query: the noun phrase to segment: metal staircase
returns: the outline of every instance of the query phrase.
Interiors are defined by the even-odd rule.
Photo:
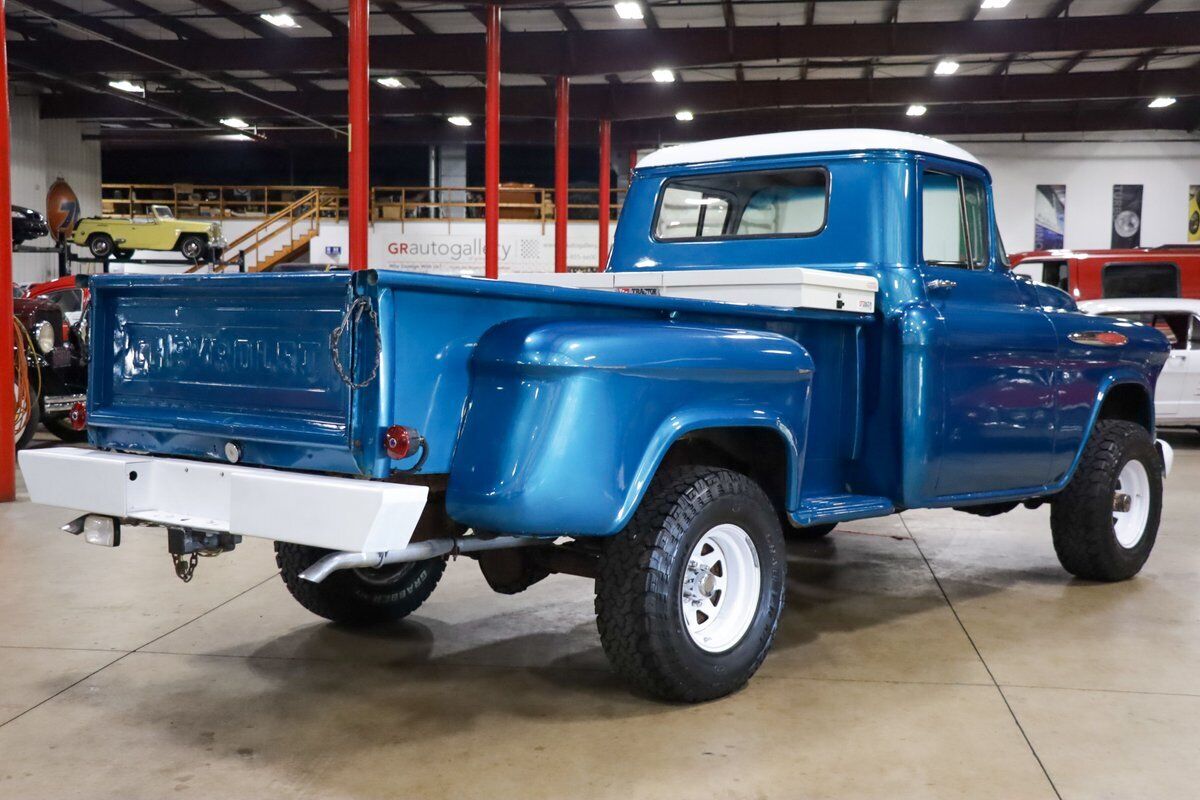
[[[223,272],[232,266],[242,268],[248,272],[269,271],[277,265],[294,259],[308,250],[310,241],[319,233],[322,215],[336,216],[338,195],[317,189],[306,194],[267,218],[261,223],[226,245],[222,262],[213,267],[213,272]]]

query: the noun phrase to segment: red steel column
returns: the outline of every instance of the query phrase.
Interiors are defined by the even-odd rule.
[[[599,125],[600,150],[599,157],[599,232],[599,245],[598,250],[600,271],[605,270],[608,261],[610,210],[611,131],[611,122],[607,119],[601,119]]]
[[[349,264],[352,270],[362,270],[368,267],[368,233],[370,209],[369,132],[369,15],[368,0],[350,0],[348,23],[349,61],[349,156],[348,160],[349,208]]]
[[[492,2],[487,9],[486,58],[485,165],[485,277],[493,279],[498,278],[498,257],[499,253],[498,230],[499,217],[500,105],[500,5]]]
[[[569,81],[566,75],[560,75],[557,80],[557,98],[555,156],[555,272],[564,274],[567,270],[568,179],[569,161]]]
[[[12,278],[12,237],[11,214],[0,214],[0,357],[7,366],[3,370],[12,378],[12,356],[14,344]],[[6,385],[0,387],[0,502],[15,501],[15,470],[14,449],[15,399],[13,390]],[[10,155],[10,124],[4,0],[0,0],[0,199],[7,203],[11,196]]]

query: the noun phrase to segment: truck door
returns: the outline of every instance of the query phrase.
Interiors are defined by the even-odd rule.
[[[943,321],[941,380],[944,389],[937,494],[941,498],[1038,486],[1048,482],[1054,445],[1056,406],[1054,386],[1057,358],[1057,333],[1047,316],[1032,303],[1034,295],[1000,264],[994,247],[988,191],[981,177],[929,166],[921,172],[921,217],[923,270],[928,301],[939,311]]]

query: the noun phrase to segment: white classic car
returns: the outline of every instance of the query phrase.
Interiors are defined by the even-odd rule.
[[[1200,427],[1200,300],[1181,298],[1109,298],[1109,299],[1080,302],[1078,307],[1085,313],[1119,318],[1152,326],[1162,332],[1167,338],[1172,348],[1170,356],[1159,377],[1155,395],[1156,423],[1161,426],[1183,426]]]

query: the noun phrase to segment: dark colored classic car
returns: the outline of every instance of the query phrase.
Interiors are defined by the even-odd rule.
[[[74,325],[80,321],[88,300],[88,293],[86,289],[78,285],[75,276],[69,275],[52,280],[29,285],[19,296],[34,298],[42,297],[53,302],[63,311],[69,324]]]
[[[29,389],[35,400],[24,414],[18,414],[15,432],[17,449],[25,447],[33,437],[39,422],[63,441],[79,441],[86,438],[86,434],[73,428],[69,419],[72,408],[85,399],[87,386],[85,332],[79,325],[71,326],[60,307],[50,300],[41,298],[15,298],[14,303],[14,316],[28,335],[16,344],[23,351],[27,369]]]
[[[49,235],[49,227],[43,214],[32,209],[15,205],[11,205],[13,245],[16,246],[28,241]]]

